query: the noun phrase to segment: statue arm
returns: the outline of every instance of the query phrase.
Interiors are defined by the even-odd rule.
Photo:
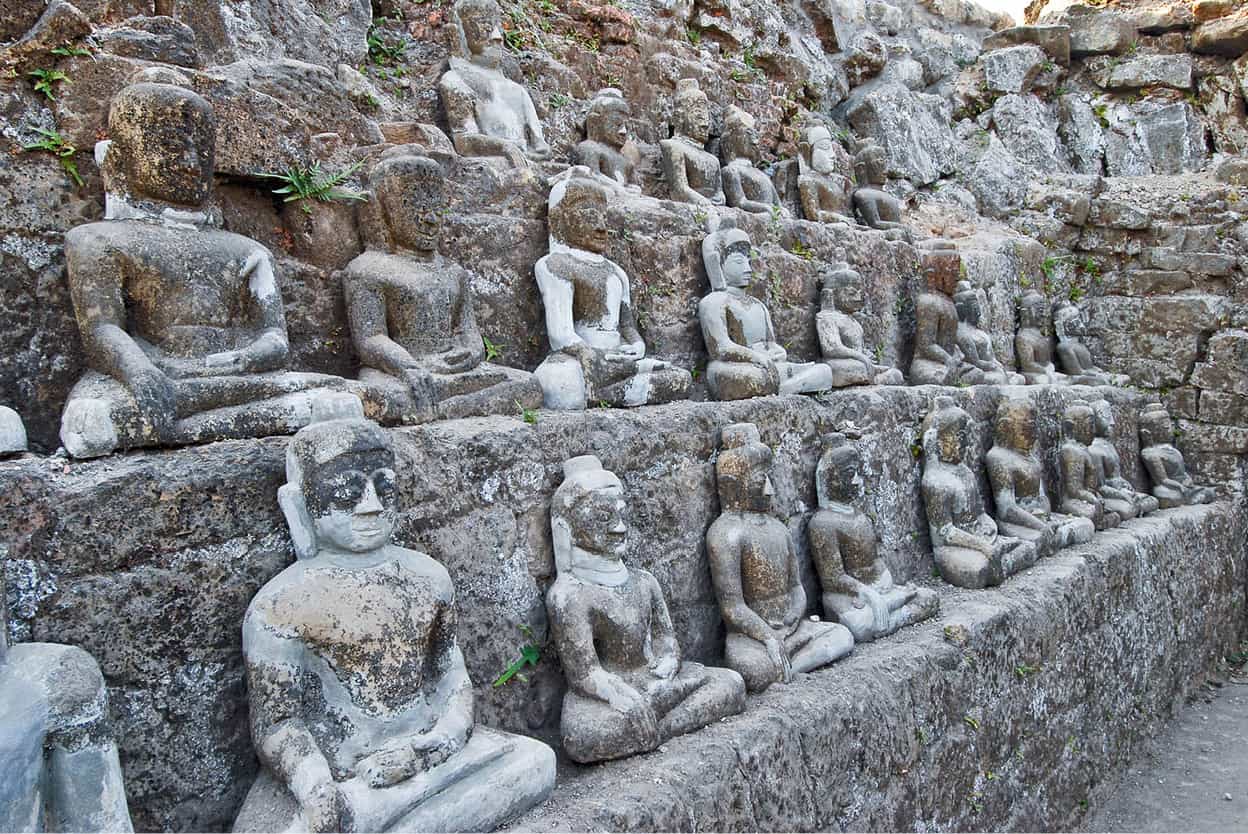
[[[656,666],[665,658],[671,658],[678,667],[680,660],[680,647],[676,636],[670,613],[657,579],[647,572],[637,570],[637,574],[644,574],[650,593],[651,608],[650,615],[650,634],[655,657],[651,665]]]
[[[522,150],[509,140],[482,133],[476,119],[476,95],[456,73],[452,71],[445,74],[439,83],[439,89],[452,135],[452,142],[457,152],[464,156],[505,156],[517,167],[527,164]]]
[[[686,161],[678,146],[674,144],[674,140],[665,140],[660,143],[661,147],[665,173],[672,199],[707,206],[712,205],[712,201],[695,190],[689,185],[686,167]]]
[[[801,618],[805,614],[807,603],[807,594],[801,580],[799,565],[795,546],[791,536],[786,533],[788,574],[788,579],[790,586],[789,599],[784,618],[784,626],[790,630]]]
[[[710,359],[714,360],[753,364],[763,366],[770,364],[759,352],[749,347],[734,342],[728,332],[725,309],[723,304],[708,297],[703,299],[699,306],[699,318],[704,339]]]
[[[809,220],[821,223],[823,214],[818,185],[808,177],[799,177],[799,195],[804,217]]]
[[[716,529],[713,525],[707,536],[707,548],[712,574],[712,582],[723,618],[728,628],[763,643],[775,638],[770,625],[745,602],[741,581],[741,547],[735,536],[720,529]]]
[[[1039,530],[1044,529],[1045,523],[1018,504],[1015,491],[1012,484],[1005,483],[995,490],[994,497],[998,518],[1004,521]]]
[[[474,300],[467,274],[461,274],[458,317],[455,332],[455,340],[462,349],[468,352],[468,360],[463,364],[462,371],[474,367],[483,360],[486,352],[481,332],[476,319]]]
[[[542,298],[548,337],[552,350],[562,351],[579,346],[583,349],[588,349],[581,337],[575,332],[573,314],[574,287],[570,282],[554,274],[547,265],[547,256],[539,260],[535,266],[535,276]]]
[[[1170,477],[1160,454],[1145,449],[1141,451],[1141,458],[1150,477],[1156,486],[1161,486],[1180,491],[1184,489],[1184,485],[1176,479]]]
[[[385,306],[381,294],[376,288],[368,286],[364,279],[352,276],[348,273],[345,283],[345,292],[350,326],[354,343],[362,364],[402,378],[406,371],[418,367],[419,363],[407,350],[390,338],[387,331]]]
[[[260,247],[247,258],[242,273],[248,281],[248,296],[254,311],[254,320],[261,330],[260,335],[240,353],[243,370],[251,372],[260,372],[278,369],[285,363],[289,350],[289,346],[282,298],[278,287],[271,254],[266,250]]]
[[[637,327],[636,320],[631,301],[631,288],[628,276],[620,267],[615,266],[615,271],[621,283],[622,293],[618,328],[621,338],[621,353],[636,359],[644,358],[646,351],[646,347]]]
[[[992,542],[984,537],[963,529],[956,524],[947,501],[943,500],[926,501],[928,509],[929,525],[933,533],[934,544],[938,537],[945,546],[969,548],[992,556],[993,551]]]
[[[863,584],[846,571],[837,536],[834,530],[826,529],[814,519],[808,526],[808,539],[810,551],[818,572],[824,593],[835,593],[857,598],[862,594]]]
[[[602,667],[595,648],[590,613],[582,602],[576,598],[575,589],[564,587],[557,581],[550,593],[548,604],[553,640],[569,687],[577,693],[609,704],[618,709],[622,705],[619,689],[628,685]]]
[[[826,359],[850,359],[862,362],[873,370],[876,366],[873,361],[863,352],[855,350],[847,346],[842,339],[840,327],[836,323],[835,314],[828,312],[820,312],[816,317],[816,326],[822,356]]]
[[[764,212],[769,209],[762,204],[751,200],[746,196],[739,172],[730,167],[726,167],[721,170],[721,180],[726,204],[731,207],[736,207],[751,212]]]
[[[551,149],[544,137],[544,128],[535,108],[531,95],[525,89],[524,96],[524,105],[527,131],[531,149],[528,154],[534,160],[543,161],[551,157]]]

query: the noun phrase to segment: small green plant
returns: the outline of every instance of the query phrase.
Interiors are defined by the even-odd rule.
[[[1069,300],[1073,303],[1077,303],[1085,296],[1085,291],[1082,287],[1072,284],[1069,289],[1068,296]]]
[[[979,721],[970,714],[966,714],[964,717],[964,722],[975,731],[978,731],[980,727]]]
[[[538,420],[537,412],[533,409],[527,408],[517,400],[514,401],[521,418],[526,424],[535,424]]]
[[[485,361],[491,361],[503,357],[503,351],[505,346],[494,343],[487,337],[483,335],[482,339],[485,350]]]
[[[24,151],[44,151],[55,156],[63,169],[80,188],[84,184],[74,160],[74,156],[77,150],[75,146],[67,141],[56,129],[34,128],[35,132],[42,137],[39,141],[23,145]]]
[[[793,254],[798,256],[808,261],[813,260],[815,253],[804,245],[801,241],[796,241],[789,251]]]
[[[63,45],[52,49],[51,54],[63,57],[88,57],[92,54],[90,50],[84,47],[72,45],[70,42]]]
[[[701,31],[691,28],[686,28],[685,33],[686,38],[690,44],[696,47],[700,45],[702,37]]]
[[[367,195],[359,190],[341,187],[362,165],[363,161],[337,172],[322,171],[319,162],[314,162],[310,168],[292,167],[282,174],[265,174],[264,176],[284,183],[282,187],[273,190],[273,194],[283,196],[283,203],[299,202],[303,211],[310,214],[312,210],[310,202],[315,199],[322,202],[349,201],[367,201]]]
[[[559,109],[567,105],[571,102],[571,98],[564,94],[558,92],[550,94],[548,101],[551,109]]]
[[[1028,664],[1020,664],[1015,667],[1015,674],[1020,678],[1025,678],[1030,675],[1037,673],[1039,671],[1039,667],[1027,665]]]
[[[34,79],[33,85],[35,90],[41,93],[50,101],[55,101],[54,85],[58,83],[71,83],[63,71],[39,68],[28,72],[28,76]]]
[[[388,18],[379,18],[370,28],[367,34],[368,61],[375,66],[394,66],[406,60],[407,43],[405,39],[394,41],[390,40],[378,30],[377,24],[388,22]]]
[[[497,688],[503,686],[514,677],[523,682],[527,682],[527,678],[521,671],[526,665],[535,667],[541,658],[541,649],[533,642],[535,638],[531,629],[527,624],[519,624],[519,630],[530,641],[519,647],[519,657],[512,661],[507,667],[493,682],[493,687]]]
[[[1092,110],[1104,129],[1110,127],[1108,116],[1108,106],[1105,104],[1092,105]]]

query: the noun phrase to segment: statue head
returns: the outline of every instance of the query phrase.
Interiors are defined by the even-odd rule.
[[[883,185],[886,181],[887,165],[887,156],[884,148],[873,142],[868,142],[857,151],[854,158],[854,169],[858,187],[863,187],[869,185],[878,187]]]
[[[1036,407],[1030,399],[1020,397],[1016,398],[1003,399],[998,406],[995,424],[995,442],[999,445],[1017,452],[1030,455],[1034,451],[1036,440]]]
[[[627,120],[630,114],[630,109],[620,90],[613,88],[604,88],[596,93],[590,104],[585,123],[587,138],[618,150],[623,148],[628,139]]]
[[[628,535],[627,510],[623,487],[617,476],[603,467],[596,455],[585,455],[568,459],[564,464],[564,479],[553,495],[551,506],[551,527],[556,566],[560,575],[569,570],[575,574],[579,555],[588,554],[608,561],[621,562],[626,549]]]
[[[1055,334],[1058,339],[1064,339],[1071,335],[1070,332],[1072,324],[1077,326],[1081,316],[1078,307],[1070,303],[1061,303],[1053,311],[1053,325]]]
[[[1064,411],[1062,420],[1063,436],[1085,446],[1091,443],[1094,437],[1094,418],[1092,409],[1086,404],[1081,402],[1075,402],[1067,406]]]
[[[943,463],[954,464],[962,462],[969,442],[969,415],[957,405],[951,397],[937,397],[933,407],[925,419],[922,428],[922,444],[926,459],[929,464],[937,460]]]
[[[1159,402],[1154,402],[1146,405],[1141,409],[1139,416],[1139,434],[1141,447],[1146,447],[1172,444],[1174,436],[1173,423],[1167,409]]]
[[[816,470],[816,487],[817,499],[820,506],[826,506],[832,502],[850,504],[862,494],[863,480],[861,475],[862,463],[861,456],[856,446],[843,435],[838,433],[830,437],[818,462]]]
[[[556,183],[551,192],[548,204],[548,226],[551,239],[568,247],[598,254],[606,253],[609,243],[609,230],[607,222],[608,192],[602,185],[587,176],[589,169],[578,169],[586,173],[583,177],[574,171],[573,175]]]
[[[982,311],[978,292],[969,281],[958,281],[953,297],[959,320],[974,326],[978,326],[980,322]]]
[[[771,511],[774,491],[769,476],[773,457],[771,449],[761,441],[757,427],[751,423],[738,423],[725,426],[721,432],[721,447],[716,464],[717,487],[721,505],[721,512],[756,512],[767,513]]]
[[[1108,439],[1112,439],[1115,423],[1112,406],[1108,400],[1103,399],[1091,404],[1094,416],[1096,436]]]
[[[1021,298],[1018,303],[1020,326],[1024,328],[1033,328],[1045,333],[1048,328],[1050,310],[1047,298],[1042,294],[1033,288],[1026,291]]]
[[[386,229],[391,249],[406,249],[421,253],[434,253],[438,247],[442,217],[447,207],[444,172],[438,163],[429,158],[406,154],[383,159],[370,173],[370,186]]]
[[[500,65],[503,54],[503,39],[501,23],[501,14],[496,0],[457,0],[454,11],[463,41],[462,46],[467,56],[473,63],[490,68],[496,68]]]
[[[375,423],[364,418],[360,400],[350,393],[327,393],[313,403],[313,421],[297,433],[286,448],[287,484],[279,489],[279,502],[287,519],[298,558],[308,558],[326,550],[344,554],[366,555],[389,545],[397,518],[397,497],[394,453],[383,430]]]
[[[742,230],[729,226],[712,233],[704,239],[702,248],[705,269],[712,289],[718,291],[733,287],[743,289],[749,286],[753,275],[751,259],[752,245],[748,234]]]
[[[721,140],[721,156],[728,162],[738,159],[746,159],[752,162],[757,162],[759,141],[755,118],[739,107],[732,105],[725,112],[723,134]]]
[[[832,306],[844,313],[852,314],[861,311],[865,305],[865,296],[862,276],[845,262],[841,262],[834,265],[822,278],[821,304],[824,310]]]
[[[680,79],[677,84],[675,99],[675,131],[677,135],[682,135],[704,146],[710,136],[711,117],[709,98],[700,88],[696,79]]]
[[[833,154],[833,140],[831,132],[828,127],[820,123],[814,123],[806,128],[801,146],[801,150],[805,163],[817,173],[827,175],[835,172],[835,160]]]
[[[215,161],[215,122],[211,105],[193,91],[172,84],[141,82],[124,87],[112,98],[108,118],[108,129],[111,140],[103,153],[112,178],[134,197],[194,208],[202,206],[211,194]]]

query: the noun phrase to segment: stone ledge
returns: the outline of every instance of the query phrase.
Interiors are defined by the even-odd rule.
[[[941,617],[861,648],[832,667],[752,698],[744,714],[669,742],[654,754],[562,774],[558,791],[545,804],[517,821],[511,830],[1070,830],[1082,814],[1079,803],[1101,776],[1127,760],[1138,741],[1150,734],[1235,641],[1243,623],[1245,507],[1222,504],[1163,512],[1097,535],[1091,544],[1067,549],[993,590],[971,591],[943,587]]]

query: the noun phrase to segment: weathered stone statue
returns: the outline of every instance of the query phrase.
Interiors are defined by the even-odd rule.
[[[862,325],[854,316],[863,309],[865,303],[862,276],[845,262],[836,265],[823,276],[823,287],[821,291],[821,309],[816,318],[816,329],[824,362],[832,371],[832,385],[836,388],[859,385],[904,385],[904,378],[898,369],[876,363],[864,350]]]
[[[349,263],[344,274],[344,289],[352,337],[362,365],[360,379],[379,387],[399,388],[397,399],[410,398],[415,413],[431,408],[435,417],[450,418],[512,412],[518,407],[537,408],[542,402],[541,386],[530,373],[484,362],[485,348],[476,320],[468,271],[438,253],[439,237],[447,203],[443,169],[431,159],[404,154],[383,159],[372,171],[370,181],[375,211],[379,216],[385,240],[371,242],[368,249]]]
[[[544,402],[547,408],[574,410],[602,402],[618,407],[669,402],[687,397],[692,380],[689,371],[646,356],[646,347],[635,325],[628,274],[605,256],[608,240],[606,189],[581,169],[553,186],[549,200],[550,252],[535,264],[535,276],[543,301],[547,331],[552,351],[534,373],[544,391]]]
[[[1083,403],[1077,402],[1067,406],[1063,413],[1062,428],[1063,441],[1058,450],[1060,481],[1060,511],[1091,520],[1099,530],[1119,525],[1123,517],[1115,509],[1129,509],[1133,517],[1135,511],[1133,505],[1116,502],[1113,508],[1101,495],[1102,474],[1092,457],[1089,447],[1094,437],[1092,409]]]
[[[961,375],[965,380],[977,375],[977,381],[988,384],[1022,384],[1023,377],[1006,371],[1003,365],[996,357],[990,336],[979,327],[983,308],[982,291],[976,289],[967,281],[960,281],[955,289],[954,300],[959,322],[957,328],[956,343],[963,356]]]
[[[759,142],[755,119],[747,112],[736,106],[730,106],[725,114],[721,150],[724,163],[721,173],[726,204],[749,212],[770,214],[775,210],[787,216],[788,212],[781,205],[781,201],[774,184],[767,174],[755,167],[759,157]]]
[[[911,240],[911,235],[903,220],[901,203],[882,188],[886,181],[886,153],[883,147],[870,141],[859,149],[854,158],[855,177],[858,185],[852,196],[853,205],[858,219],[867,226],[885,231],[890,240]]]
[[[852,181],[836,171],[833,155],[834,142],[830,130],[824,125],[816,123],[806,127],[800,148],[802,169],[798,181],[799,194],[804,216],[809,220],[827,223],[852,223]]]
[[[577,159],[580,164],[611,181],[615,185],[636,193],[640,192],[640,185],[637,180],[636,161],[625,151],[629,138],[626,121],[631,111],[621,92],[613,87],[599,90],[592,100],[585,121],[586,139],[577,145]]]
[[[660,142],[664,174],[672,200],[707,206],[720,206],[726,204],[719,160],[704,148],[710,137],[710,101],[694,79],[681,79],[677,84],[675,104],[673,137]]]
[[[48,643],[8,644],[7,611],[4,594],[0,588],[0,735],[0,765],[4,775],[0,782],[0,831],[132,832],[117,747],[108,727],[107,691],[97,662],[79,647]],[[9,556],[0,546],[0,569]]]
[[[941,385],[974,384],[982,381],[982,371],[966,362],[957,342],[958,330],[957,310],[951,296],[957,282],[961,260],[956,252],[941,251],[923,254],[923,270],[928,289],[917,296],[915,303],[916,328],[913,358],[908,379],[912,385],[933,384]]]
[[[398,510],[395,457],[382,430],[340,394],[317,403],[318,421],[300,431],[287,448],[287,484],[279,490],[279,502],[289,522],[298,560],[264,586],[248,606],[242,629],[253,740],[262,768],[235,821],[235,831],[486,831],[544,799],[554,785],[555,756],[546,744],[474,725],[473,691],[457,641],[455,595],[447,570],[429,556],[391,543]]]
[[[987,453],[985,462],[994,497],[998,529],[1002,534],[1034,543],[1039,556],[1045,556],[1062,547],[1090,541],[1095,529],[1093,523],[1085,518],[1052,514],[1050,500],[1044,488],[1043,468],[1037,454],[1036,407],[1029,399],[1005,399],[998,405],[993,446]]]
[[[848,627],[857,642],[864,642],[888,635],[903,627],[934,616],[939,606],[939,598],[933,590],[909,584],[895,585],[888,567],[878,553],[879,539],[872,519],[855,505],[862,495],[862,459],[856,446],[839,435],[833,435],[815,470],[819,509],[811,518],[807,530],[810,554],[819,575],[823,591],[822,601],[825,615]]]
[[[806,617],[807,595],[801,582],[795,548],[786,526],[772,514],[772,486],[768,475],[772,460],[771,449],[761,442],[757,427],[746,422],[723,427],[716,469],[721,514],[709,528],[706,541],[714,589],[727,630],[725,663],[741,674],[749,691],[763,691],[775,682],[789,682],[794,672],[812,671],[845,656],[853,649],[854,635],[843,625]]]
[[[1095,438],[1089,447],[1094,465],[1099,468],[1101,476],[1101,494],[1105,499],[1125,502],[1135,507],[1137,516],[1156,511],[1159,506],[1158,498],[1137,491],[1132,483],[1123,476],[1120,457],[1113,441],[1115,424],[1111,404],[1105,399],[1092,404],[1095,426]]]
[[[996,523],[987,512],[979,489],[977,476],[968,463],[970,452],[967,435],[969,416],[948,397],[938,397],[922,426],[924,461],[921,488],[928,518],[936,565],[945,581],[965,588],[980,588],[999,584],[1013,574],[1034,564],[1037,557],[1036,547],[1032,542],[1000,534]]]
[[[505,156],[517,167],[527,166],[527,160],[542,161],[550,158],[551,150],[544,137],[543,129],[528,91],[521,85],[507,78],[500,69],[503,47],[499,8],[495,0],[457,0],[454,8],[462,40],[462,56],[451,56],[448,70],[441,78],[438,86],[449,124],[455,149],[463,156]]]
[[[1055,342],[1050,332],[1050,308],[1046,297],[1034,289],[1029,289],[1021,298],[1018,305],[1019,327],[1015,337],[1015,351],[1018,368],[1027,384],[1032,385],[1066,383],[1068,378],[1057,370],[1054,363]]]
[[[1214,488],[1197,484],[1187,471],[1182,453],[1173,445],[1174,429],[1169,413],[1161,403],[1150,403],[1142,409],[1139,416],[1139,434],[1142,460],[1153,484],[1152,492],[1162,509],[1211,502],[1216,498]]]
[[[746,686],[737,672],[684,661],[658,580],[645,570],[627,567],[622,559],[628,543],[627,509],[622,485],[614,474],[604,469],[596,455],[569,459],[564,465],[565,479],[552,498],[551,527],[558,577],[547,593],[547,608],[554,640],[569,688],[563,702],[561,726],[562,744],[570,757],[580,763],[619,758],[654,749],[666,739],[698,729],[722,717],[738,713],[744,708]]]
[[[27,434],[22,419],[15,410],[0,405],[0,457],[11,455],[27,451],[28,446]]]
[[[750,258],[752,245],[745,231],[730,227],[708,235],[703,242],[703,259],[712,291],[699,302],[698,313],[702,332],[709,356],[707,382],[712,398],[719,400],[734,400],[767,395],[825,391],[833,386],[832,369],[823,363],[792,363],[787,360],[787,352],[776,340],[770,315],[765,304],[746,292],[753,274]]]
[[[112,101],[108,120],[111,141],[98,147],[108,188],[105,220],[76,227],[66,235],[65,249],[69,287],[90,370],[71,391],[62,419],[61,441],[74,457],[95,457],[126,447],[180,444],[287,433],[307,423],[312,387],[344,387],[345,381],[325,375],[281,372],[289,352],[283,306],[270,252],[254,240],[221,230],[219,214],[208,206],[214,167],[214,117],[208,102],[189,90],[167,84],[139,83],[123,88]]]
[[[1121,385],[1128,381],[1125,376],[1106,372],[1096,366],[1087,347],[1071,332],[1071,326],[1081,319],[1082,314],[1076,304],[1062,303],[1053,311],[1053,325],[1057,340],[1056,351],[1061,369],[1068,377],[1071,384],[1090,385]]]

